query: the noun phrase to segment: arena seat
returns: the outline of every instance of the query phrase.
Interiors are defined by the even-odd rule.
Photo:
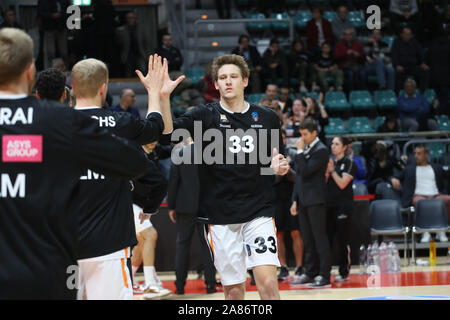
[[[307,22],[312,18],[312,13],[309,11],[298,11],[294,17],[294,25],[296,29],[302,31],[306,29]]]
[[[258,93],[254,94],[249,94],[247,97],[247,101],[250,103],[254,104],[258,104],[260,101],[265,95],[264,93]]]
[[[383,110],[388,109],[392,109],[397,107],[397,98],[394,91],[390,90],[376,90],[374,94],[374,101],[380,111]]]
[[[373,133],[376,131],[371,127],[369,119],[366,117],[350,117],[348,123],[348,127],[350,132],[353,133]]]
[[[382,41],[386,42],[388,45],[390,50],[391,48],[393,43],[396,37],[394,36],[384,36],[383,38],[382,36]]]
[[[436,98],[436,93],[434,89],[430,88],[429,88],[425,90],[423,94],[427,100],[427,102],[431,105],[434,101]]]
[[[324,105],[331,111],[349,111],[351,108],[351,106],[347,100],[347,99],[344,92],[332,92],[330,91],[325,94],[325,98]]]
[[[378,129],[384,122],[386,118],[385,116],[377,116],[374,121],[374,127],[375,131],[378,131]]]
[[[365,19],[360,11],[350,11],[348,14],[348,18],[351,23],[352,21],[353,26],[357,29],[360,29],[365,27],[366,25]]]
[[[285,32],[289,30],[290,23],[287,21],[276,21],[271,23],[273,31],[276,32]],[[285,12],[281,13],[271,13],[270,18],[275,19],[288,19],[289,17],[289,15]]]
[[[345,128],[343,120],[339,118],[329,118],[329,122],[328,125],[325,126],[324,129],[325,134],[329,135],[336,134],[345,134],[349,132],[345,129]]]
[[[370,94],[369,91],[365,90],[355,90],[350,92],[350,94],[349,101],[352,106],[353,110],[357,111],[366,110],[373,110],[376,108],[376,104],[374,103]]]
[[[435,117],[438,123],[439,129],[440,130],[445,131],[450,130],[450,123],[447,115],[439,115]]]
[[[249,22],[246,24],[248,32],[253,32],[260,33],[269,30],[271,26],[271,22],[258,21],[260,22]],[[265,15],[262,13],[251,13],[246,16],[247,19],[266,19]]]
[[[429,156],[431,161],[434,162],[436,161],[444,155],[446,150],[445,151],[445,146],[444,144],[439,142],[434,142],[436,143],[430,142],[432,143],[428,143],[427,146],[429,150]]]
[[[204,74],[204,69],[202,68],[191,68],[184,70],[184,72],[185,76],[191,80],[191,83],[195,85],[196,84],[203,78]]]
[[[331,22],[336,19],[337,19],[337,13],[334,11],[325,11],[323,15],[323,18],[327,19],[330,23]]]

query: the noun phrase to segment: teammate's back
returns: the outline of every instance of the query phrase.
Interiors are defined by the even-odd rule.
[[[32,40],[22,31],[10,29],[1,29],[0,34],[0,139],[2,154],[0,170],[0,299],[75,299],[76,272],[70,266],[76,266],[76,247],[78,224],[72,201],[77,193],[77,186],[81,173],[89,168],[103,174],[119,178],[134,178],[146,170],[147,161],[140,151],[126,142],[113,137],[90,118],[78,112],[56,103],[41,101],[27,95],[33,84],[35,71],[32,55]]]

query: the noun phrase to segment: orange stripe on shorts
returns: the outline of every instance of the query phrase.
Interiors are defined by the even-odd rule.
[[[129,288],[128,284],[127,275],[125,268],[125,259],[123,258],[121,259],[122,269],[122,273],[124,281],[125,287],[128,288]]]

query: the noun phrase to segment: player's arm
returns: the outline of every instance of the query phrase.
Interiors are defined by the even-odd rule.
[[[136,73],[140,79],[141,82],[147,90],[149,98],[148,99],[148,107],[147,114],[154,112],[159,112],[162,116],[162,111],[160,103],[160,93],[163,83],[164,72],[164,68],[162,62],[161,57],[156,54],[150,56],[148,66],[148,72],[145,78],[141,71],[137,70],[136,69]]]
[[[80,112],[71,111],[72,121],[71,136],[69,137],[73,147],[68,150],[83,168],[88,168],[102,174],[113,177],[127,179],[133,179],[145,173],[148,169],[148,160],[139,146],[125,139],[114,136],[106,130],[99,127],[97,122]]]
[[[179,165],[173,164],[172,165],[170,171],[170,175],[169,180],[167,196],[168,194],[167,202],[168,200],[168,208],[172,210],[174,210],[176,206],[176,200],[178,189],[180,177],[179,169]]]

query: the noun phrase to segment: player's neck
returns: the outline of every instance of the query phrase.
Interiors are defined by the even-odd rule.
[[[24,94],[29,95],[29,93],[28,86],[25,84],[9,84],[11,85],[6,85],[0,86],[0,95],[5,95],[3,96],[10,95],[20,95]]]
[[[227,109],[233,112],[239,113],[243,111],[247,108],[247,106],[243,98],[244,97],[238,97],[230,99],[226,99],[222,97],[221,97],[220,101],[222,105],[223,106]]]
[[[90,98],[76,98],[76,106],[74,107],[78,108],[93,107],[93,106],[102,107],[101,98],[102,97],[96,96],[98,97]]]

